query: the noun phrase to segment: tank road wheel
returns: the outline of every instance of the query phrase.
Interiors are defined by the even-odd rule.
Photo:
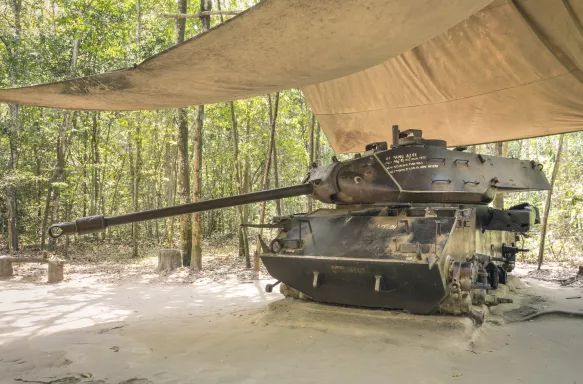
[[[280,293],[286,297],[287,298],[293,298],[298,299],[302,298],[303,295],[297,290],[291,287],[290,287],[283,283],[281,283],[280,286]]]
[[[273,240],[272,240],[269,246],[270,250],[274,253],[278,253],[281,252],[284,247],[284,245],[283,241],[277,238]]]

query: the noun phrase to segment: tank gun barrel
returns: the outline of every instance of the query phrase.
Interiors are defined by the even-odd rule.
[[[105,231],[106,227],[168,217],[211,210],[248,204],[258,202],[266,201],[312,194],[314,186],[310,183],[293,186],[221,198],[162,208],[131,213],[117,216],[106,217],[102,215],[98,215],[81,218],[71,222],[54,224],[49,229],[49,235],[53,238],[57,238],[63,235],[78,234],[80,235],[85,234]]]

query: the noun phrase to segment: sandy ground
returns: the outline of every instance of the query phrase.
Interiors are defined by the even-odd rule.
[[[205,253],[203,259],[203,271],[195,274],[190,268],[184,267],[168,273],[156,273],[157,261],[157,247],[148,248],[144,246],[140,250],[141,258],[131,258],[131,248],[126,245],[102,243],[100,244],[80,244],[70,249],[68,257],[64,257],[62,252],[45,256],[54,256],[66,260],[65,282],[75,281],[89,276],[99,283],[119,284],[124,283],[161,284],[191,284],[195,282],[221,282],[234,278],[242,282],[251,282],[253,272],[245,267],[245,261],[237,256],[237,249],[231,245],[222,246],[205,244]],[[43,283],[46,279],[46,265],[40,264],[14,264],[15,272],[11,281],[25,281],[31,283]],[[43,258],[41,251],[20,253],[21,257]],[[270,277],[265,267],[261,264],[260,278],[269,279]]]
[[[583,383],[583,319],[548,316],[533,321],[500,325],[497,320],[476,329],[467,318],[442,316],[424,317],[394,312],[346,308],[285,299],[278,293],[264,293],[264,281],[243,283],[237,276],[217,282],[202,278],[193,283],[173,285],[154,282],[105,283],[97,276],[80,276],[57,285],[12,280],[0,282],[0,383],[40,383],[63,384],[79,383],[128,384],[165,383],[357,383]],[[504,304],[495,309],[505,321],[541,309],[566,309],[583,312],[583,289],[526,278],[515,295],[522,304]]]
[[[516,268],[513,274],[520,277],[530,277],[539,280],[554,282],[558,283],[562,286],[577,287],[583,288],[583,276],[578,275],[578,265],[583,265],[583,261],[580,261],[579,264],[563,263],[555,262],[545,263],[540,270],[537,270],[537,266],[534,264],[518,263]]]

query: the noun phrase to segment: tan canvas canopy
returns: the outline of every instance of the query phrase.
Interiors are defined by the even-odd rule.
[[[20,89],[0,91],[0,101],[68,109],[123,110],[168,108],[233,100],[293,87],[301,87],[337,153],[361,151],[368,142],[390,141],[391,125],[422,129],[427,138],[445,138],[450,145],[472,144],[583,130],[583,26],[583,0],[494,0],[425,0],[264,0],[255,7],[225,24],[147,60],[135,68],[64,82]]]
[[[391,124],[399,124],[402,129],[411,128],[423,129],[425,137],[445,139],[449,145],[464,145],[524,138],[583,130],[583,10],[583,0],[532,0],[506,1],[495,2],[455,27],[412,50],[369,69],[339,79],[305,87],[304,92],[334,149],[340,153],[362,151],[368,142],[391,141]]]
[[[105,74],[40,86],[4,91],[0,90],[0,101],[39,106],[83,110],[135,110],[171,108],[228,101],[321,82],[347,75],[381,63],[426,41],[470,16],[488,4],[492,0],[264,0],[242,14],[221,25],[145,61],[136,67]]]

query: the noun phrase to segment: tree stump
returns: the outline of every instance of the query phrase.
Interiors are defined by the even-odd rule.
[[[157,269],[159,272],[164,271],[172,271],[178,268],[182,267],[182,256],[180,250],[172,249],[160,249],[158,255],[158,267]]]
[[[12,263],[9,259],[0,258],[0,278],[8,278],[13,276],[13,272]]]
[[[48,263],[48,283],[55,283],[62,282],[63,280],[63,264],[61,261],[57,260],[49,260]]]
[[[583,266],[579,266],[578,268],[578,272],[577,276],[583,276]]]

